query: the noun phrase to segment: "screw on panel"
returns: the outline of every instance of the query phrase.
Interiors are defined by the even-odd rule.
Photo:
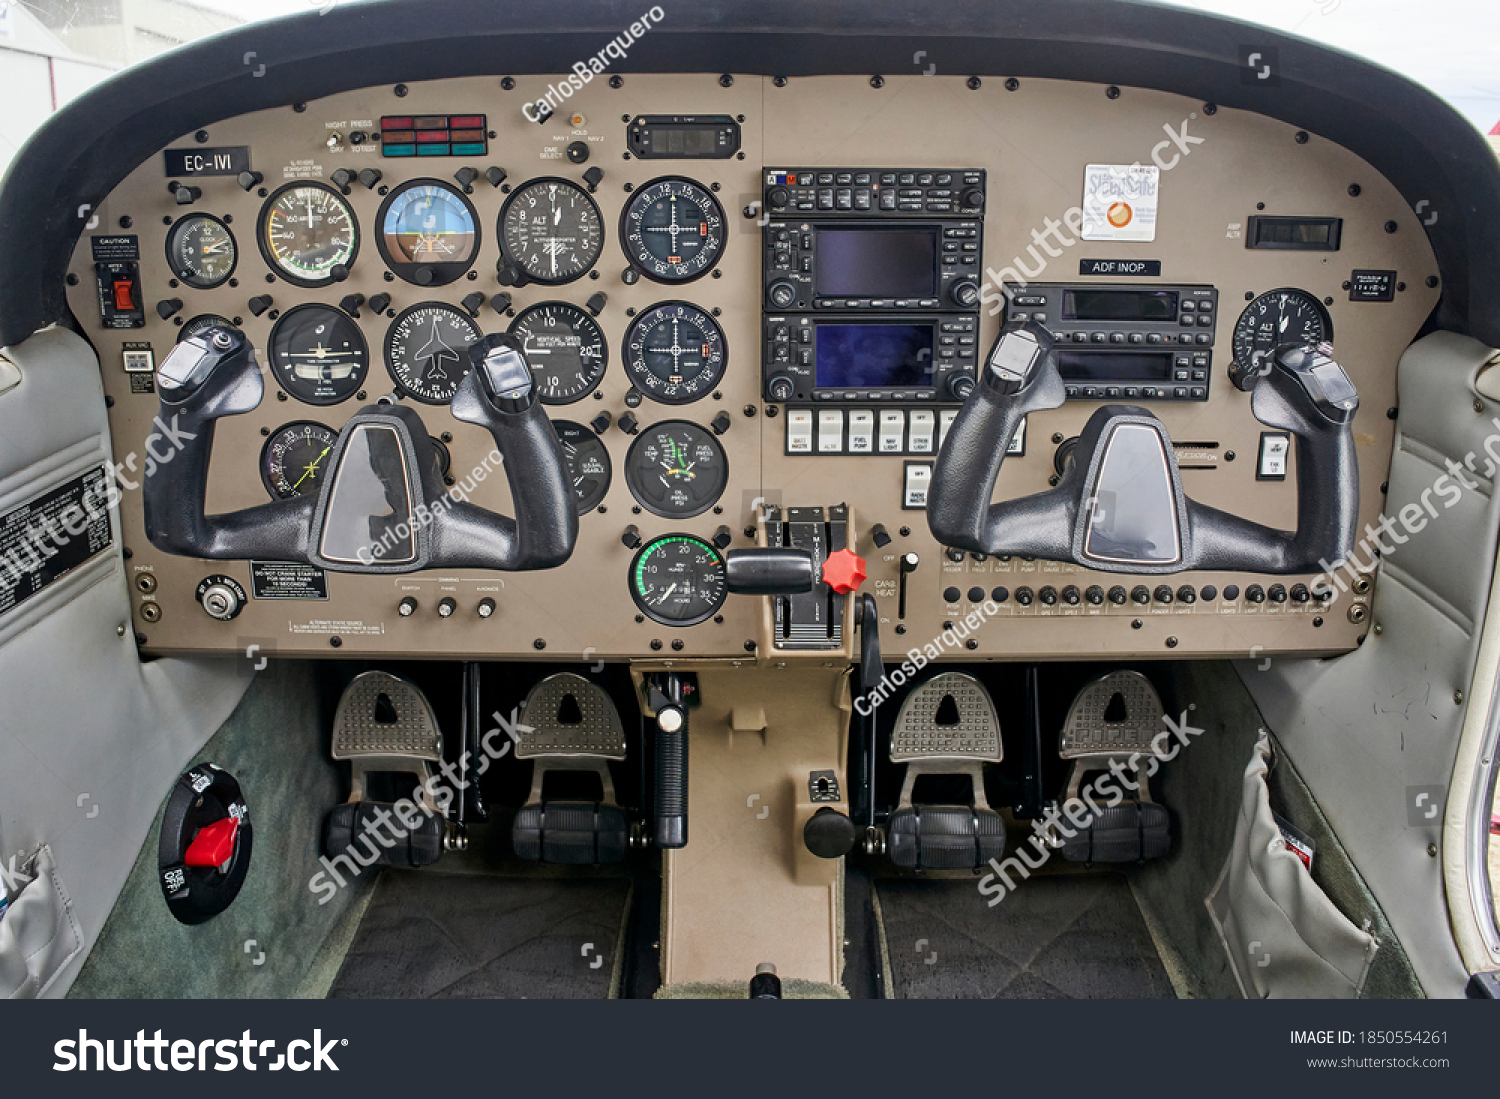
[[[872,88],[879,89],[885,85],[885,80],[883,76],[879,75],[875,75],[870,78],[869,83]]]
[[[1108,99],[1115,100],[1120,98],[1121,93],[1118,86],[1112,85],[1106,88],[1106,95]]]
[[[1361,193],[1361,188],[1359,184],[1351,184],[1347,189],[1347,193],[1352,197],[1358,197]]]
[[[979,90],[982,85],[982,81],[980,77],[976,76],[970,76],[966,82],[966,86],[971,90]]]
[[[1299,144],[1307,144],[1309,140],[1309,134],[1305,131],[1299,130],[1294,136],[1294,140]]]

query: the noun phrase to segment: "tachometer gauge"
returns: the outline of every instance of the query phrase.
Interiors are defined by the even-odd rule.
[[[420,286],[441,286],[459,279],[472,265],[480,244],[480,231],[474,208],[462,194],[447,184],[432,180],[416,180],[401,185],[390,192],[377,215],[380,228],[377,243],[382,256],[394,274],[406,281]]]
[[[166,246],[167,260],[174,276],[185,285],[197,289],[209,289],[219,286],[229,279],[237,264],[237,245],[226,223],[208,214],[196,213],[187,215],[177,221],[168,233]]]
[[[345,400],[359,389],[366,378],[369,362],[368,347],[359,326],[342,311],[328,306],[313,304],[293,308],[281,316],[272,331],[268,355],[274,376],[288,394],[303,402],[314,405],[331,405]]]
[[[302,287],[324,286],[334,281],[338,269],[345,272],[352,265],[359,248],[359,231],[353,211],[337,191],[323,183],[307,181],[287,184],[271,194],[262,209],[257,241],[266,260],[286,281]]]
[[[722,206],[708,189],[690,179],[670,177],[650,181],[633,195],[622,213],[620,232],[622,245],[632,266],[647,277],[659,282],[686,282],[703,276],[716,264],[726,245],[726,224]]]
[[[417,400],[436,405],[450,402],[461,380],[470,370],[468,348],[482,337],[482,332],[465,313],[445,304],[430,302],[409,307],[397,316],[389,328],[386,339],[387,369],[399,388]]]
[[[655,306],[638,315],[628,327],[625,338],[625,367],[632,384],[654,400],[669,404],[684,404],[697,400],[712,391],[724,374],[727,361],[726,343],[722,329],[706,311],[685,302],[667,302]]]
[[[530,281],[553,286],[572,281],[586,274],[598,259],[603,245],[602,219],[596,204],[583,189],[566,180],[547,178],[528,182],[508,197],[499,217],[503,259]]]
[[[690,626],[712,617],[722,606],[727,593],[725,560],[710,543],[692,535],[672,534],[653,539],[638,550],[631,562],[628,580],[633,601],[644,614],[663,625]]]
[[[1268,364],[1262,362],[1277,346],[1288,343],[1313,344],[1333,340],[1333,329],[1329,314],[1317,297],[1307,291],[1294,288],[1282,288],[1262,294],[1247,305],[1235,325],[1232,347],[1234,358],[1244,369],[1257,370]]]
[[[625,476],[628,487],[641,505],[656,515],[671,518],[688,518],[709,510],[722,494],[728,482],[727,458],[720,444],[709,430],[687,421],[665,421],[643,430],[629,448],[625,462]]]
[[[328,458],[337,440],[337,432],[326,426],[312,421],[299,421],[284,425],[269,436],[261,452],[260,461],[261,478],[268,492],[276,499],[290,499],[297,496],[316,495],[321,488]]]
[[[553,420],[553,425],[568,464],[569,477],[574,489],[578,514],[582,516],[602,503],[608,491],[612,478],[612,470],[608,452],[603,443],[592,430],[571,421]]]
[[[180,328],[176,339],[178,343],[211,327],[233,327],[230,320],[217,314],[207,313],[197,315],[186,321]]]
[[[532,370],[536,391],[543,404],[558,405],[575,402],[594,390],[603,376],[607,363],[607,345],[601,328],[586,311],[565,302],[545,302],[526,309],[510,324],[509,333],[522,342],[524,355]]]

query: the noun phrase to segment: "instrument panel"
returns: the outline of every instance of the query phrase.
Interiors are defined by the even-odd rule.
[[[1280,529],[1296,523],[1295,451],[1257,420],[1228,374],[1236,362],[1251,369],[1283,338],[1329,339],[1360,395],[1355,431],[1363,523],[1377,521],[1390,457],[1396,362],[1437,302],[1436,262],[1419,222],[1387,181],[1346,150],[1277,121],[1164,93],[1044,80],[971,82],[947,77],[765,79],[687,74],[593,82],[541,124],[520,110],[548,87],[546,77],[471,78],[375,88],[229,119],[173,143],[245,149],[243,173],[168,177],[169,156],[144,162],[100,205],[100,227],[78,241],[68,293],[75,319],[99,352],[125,494],[122,509],[138,629],[145,652],[242,651],[248,643],[282,654],[759,660],[829,656],[779,644],[777,598],[724,593],[723,553],[769,540],[765,510],[848,506],[849,546],[865,558],[888,654],[928,645],[980,609],[984,620],[954,655],[966,659],[1208,656],[1349,650],[1370,626],[1360,585],[1325,605],[1312,577],[1190,571],[1167,578],[1094,573],[1077,565],[964,553],[938,544],[927,530],[924,492],[944,436],[1002,324],[1023,314],[1065,338],[1063,406],[1031,415],[1012,440],[994,499],[1032,495],[1057,482],[1092,411],[1106,402],[1142,403],[1168,426],[1185,490],[1193,499]],[[315,492],[343,422],[383,397],[417,409],[449,490],[495,512],[512,512],[490,437],[448,410],[480,336],[507,331],[520,340],[567,457],[581,517],[577,548],[565,566],[536,573],[325,574],[263,562],[190,560],[162,553],[145,540],[136,478],[159,407],[150,372],[183,336],[225,320],[247,333],[268,386],[255,411],[218,421],[206,505],[215,514]],[[196,597],[207,576],[228,576],[246,595],[230,619],[213,618]],[[647,120],[686,116],[712,119],[691,142]]]

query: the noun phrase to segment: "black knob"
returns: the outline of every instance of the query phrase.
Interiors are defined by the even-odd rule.
[[[1267,593],[1271,602],[1279,604],[1287,601],[1288,595],[1287,590],[1283,585],[1278,583],[1271,586]]]
[[[444,619],[452,617],[456,611],[457,607],[456,601],[450,597],[445,597],[438,602],[437,611],[439,617]]]
[[[485,304],[485,295],[479,291],[475,291],[461,299],[461,304],[471,317],[478,318],[480,308]]]
[[[1166,585],[1159,585],[1154,590],[1153,595],[1156,602],[1163,604],[1170,604],[1173,600],[1174,594],[1170,586]]]
[[[356,172],[347,168],[340,168],[332,173],[331,180],[344,194],[348,195],[351,184],[357,180]]]
[[[625,404],[630,408],[638,408],[642,403],[644,398],[640,391],[633,386],[627,389],[624,399]]]
[[[260,295],[249,298],[247,302],[247,307],[251,314],[258,317],[265,313],[272,306],[273,300],[269,295]]]
[[[382,178],[382,171],[372,168],[367,168],[360,171],[358,175],[358,181],[368,189],[374,189]]]
[[[791,193],[787,188],[778,186],[771,189],[767,195],[769,205],[774,208],[780,209],[786,207],[789,203],[791,199]]]
[[[1063,602],[1070,605],[1078,605],[1082,599],[1082,594],[1079,588],[1073,585],[1068,585],[1063,589],[1061,594]]]
[[[790,400],[794,392],[794,384],[790,379],[781,375],[772,378],[767,384],[767,393],[771,400],[781,402]]]
[[[263,177],[262,173],[251,171],[245,171],[238,174],[237,179],[237,183],[243,190],[247,192],[258,186],[262,182]]]
[[[1225,587],[1223,591],[1224,599],[1232,601],[1238,599],[1241,593],[1241,591],[1238,585],[1230,584]]]
[[[1049,606],[1055,605],[1058,601],[1058,593],[1055,587],[1049,585],[1041,588],[1039,593],[1039,598],[1042,604]]]
[[[1216,585],[1205,585],[1201,590],[1201,598],[1206,602],[1210,602],[1216,599],[1219,594]]]
[[[797,290],[794,284],[783,280],[772,284],[767,293],[768,299],[773,306],[779,309],[788,308],[794,304],[797,299]]]
[[[593,316],[597,317],[604,308],[607,302],[607,295],[601,291],[595,293],[589,297],[585,303],[586,307]]]
[[[965,558],[965,551],[951,547],[945,550],[945,556],[951,561],[955,563],[962,563]]]
[[[520,287],[524,286],[528,281],[524,273],[520,269],[502,259],[497,265],[497,279],[500,284],[505,286]]]
[[[642,542],[638,528],[634,523],[625,528],[620,537],[621,542],[627,549],[638,549]]]
[[[1118,606],[1126,603],[1128,597],[1126,590],[1123,586],[1115,585],[1109,589],[1107,597],[1111,603]]]
[[[1149,603],[1151,598],[1151,592],[1145,585],[1138,585],[1131,589],[1130,595],[1133,602],[1139,605],[1145,605]]]
[[[191,205],[201,197],[201,189],[197,187],[183,184],[179,184],[173,190],[174,197],[176,204],[180,206]]]
[[[1097,606],[1102,605],[1105,599],[1105,591],[1100,585],[1091,585],[1084,593],[1084,598],[1089,604]],[[1124,593],[1121,588],[1120,593],[1123,602]]]
[[[1228,375],[1231,382],[1237,389],[1250,393],[1263,375],[1263,367],[1258,363],[1243,363],[1236,359],[1229,364]]]
[[[182,299],[173,298],[162,300],[156,303],[155,309],[161,319],[166,320],[182,310],[183,304]]]
[[[611,414],[607,411],[602,411],[590,421],[590,426],[596,434],[601,435],[611,426],[613,418]]]
[[[496,166],[490,166],[485,171],[485,176],[492,186],[498,188],[504,181],[507,177],[507,172],[503,168]]]
[[[824,806],[811,816],[804,826],[803,839],[808,850],[817,857],[828,859],[840,858],[853,849],[857,837],[855,826],[848,816],[838,810]]]
[[[621,281],[627,285],[634,285],[639,279],[639,273],[632,267],[628,267],[621,273]]]
[[[637,418],[631,413],[627,412],[621,416],[617,422],[619,429],[628,435],[635,435],[639,430]]]
[[[970,279],[963,279],[953,284],[950,288],[949,295],[954,304],[964,308],[969,308],[977,304],[979,300],[980,292],[977,283]]]
[[[723,550],[728,547],[732,541],[732,533],[727,525],[720,525],[710,540],[717,549]]]
[[[1293,586],[1290,591],[1290,597],[1293,602],[1301,604],[1308,602],[1311,596],[1309,588],[1305,584],[1299,583]]]
[[[878,548],[883,548],[888,545],[892,540],[885,527],[881,524],[877,523],[871,527],[870,533],[873,544]]]
[[[1190,585],[1184,585],[1179,587],[1176,593],[1176,597],[1179,602],[1190,605],[1196,603],[1198,598],[1197,591]]]
[[[477,616],[482,619],[486,619],[494,615],[496,608],[496,603],[492,598],[486,597],[480,601],[476,609]]]
[[[900,559],[900,572],[907,574],[912,573],[918,568],[920,557],[914,552],[909,552],[902,555]]]
[[[1018,604],[1024,606],[1030,606],[1034,600],[1034,594],[1031,588],[1023,586],[1017,589],[1015,593],[1015,599]]]
[[[431,285],[435,278],[435,271],[429,266],[424,265],[417,268],[412,276],[413,281],[418,285],[425,286]]]
[[[506,292],[500,292],[490,298],[490,303],[491,307],[495,312],[503,314],[511,307],[512,301],[512,297],[510,293]]]
[[[1245,597],[1248,602],[1255,603],[1261,603],[1265,601],[1266,595],[1264,590],[1259,584],[1253,584],[1246,588]]]
[[[953,398],[962,401],[967,399],[974,389],[974,380],[969,374],[955,374],[948,380],[947,387],[950,394]]]
[[[389,307],[392,301],[390,294],[380,293],[370,297],[367,303],[373,312],[378,314],[385,312]]]
[[[418,602],[414,597],[408,596],[401,600],[398,606],[398,614],[402,617],[410,617],[415,614],[419,606]]]
[[[340,282],[347,280],[349,276],[349,270],[347,266],[343,264],[336,264],[330,269],[329,274],[333,281]]]
[[[590,150],[586,142],[574,141],[567,146],[565,152],[567,159],[574,164],[581,164],[589,160]]]
[[[358,293],[354,293],[345,296],[341,299],[339,304],[340,308],[353,317],[359,317],[358,309],[365,303],[365,299],[363,295]]]
[[[972,209],[977,209],[983,205],[984,201],[984,192],[978,188],[972,188],[964,191],[960,199],[961,204],[966,207]]]
[[[597,187],[604,177],[604,173],[597,165],[588,169],[583,173],[582,177],[591,192],[595,191]]]
[[[468,190],[474,181],[478,178],[479,174],[478,170],[470,166],[463,166],[455,172],[453,177],[460,186],[466,190]]]
[[[716,435],[722,435],[729,429],[732,424],[732,419],[727,412],[721,411],[710,421],[710,426]]]
[[[954,604],[958,603],[962,596],[960,589],[955,586],[950,586],[945,588],[942,594],[945,603]]]
[[[998,586],[992,589],[991,596],[992,600],[998,604],[1002,604],[1008,601],[1010,594],[1007,588],[1003,586]]]

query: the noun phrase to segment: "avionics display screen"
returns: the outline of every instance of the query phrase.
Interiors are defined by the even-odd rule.
[[[1116,382],[1149,381],[1171,381],[1174,357],[1172,352],[1080,351],[1061,350],[1059,354],[1059,372],[1065,380]]]
[[[858,227],[815,226],[815,295],[828,297],[893,298],[936,298],[938,278],[938,228]]]
[[[816,352],[815,385],[819,388],[844,388],[863,389],[901,387],[931,387],[933,373],[934,326],[929,323],[860,323],[856,324],[818,324],[816,328]]]
[[[1177,291],[1069,289],[1064,291],[1063,319],[1093,321],[1176,321],[1180,296]]]

